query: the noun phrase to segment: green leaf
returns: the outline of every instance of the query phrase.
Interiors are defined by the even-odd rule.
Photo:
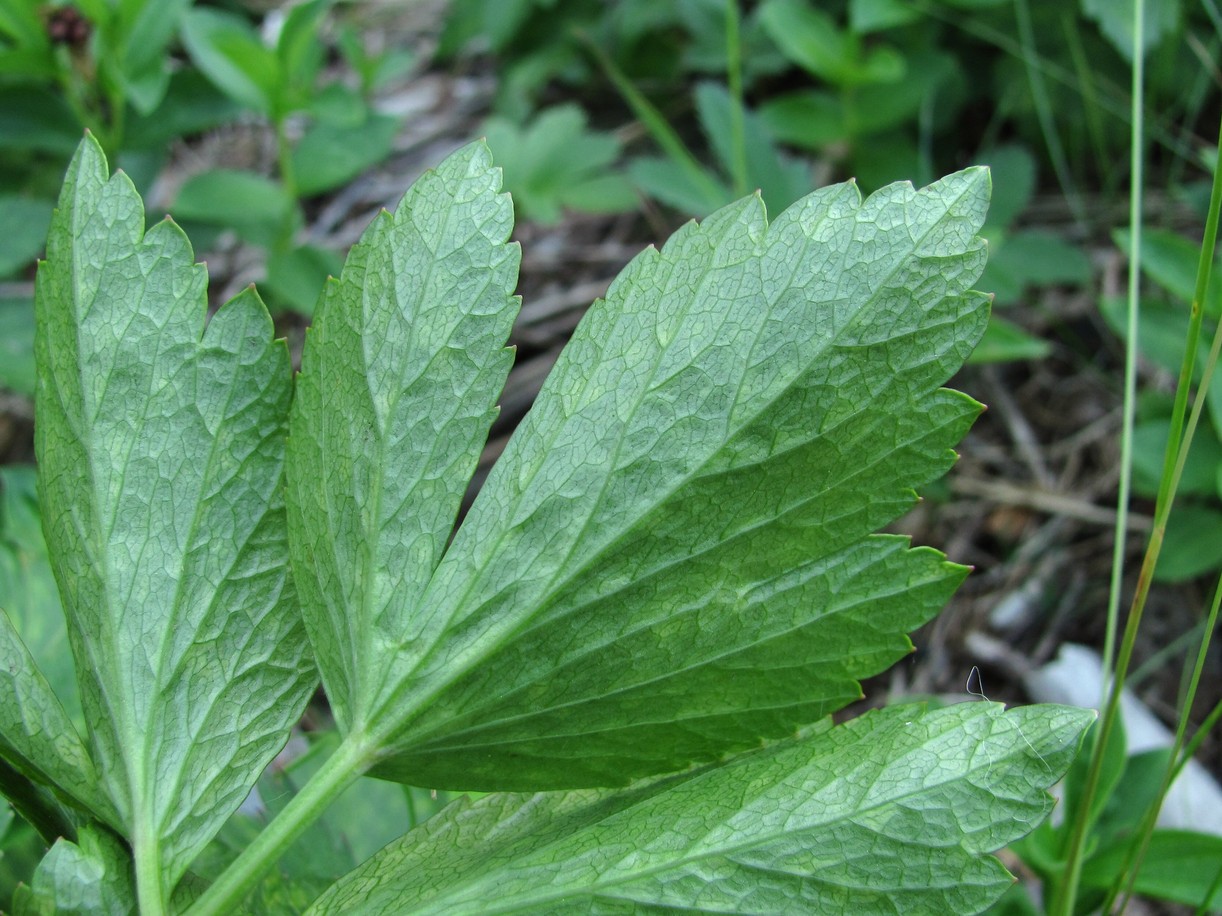
[[[275,52],[280,74],[280,95],[276,102],[279,113],[284,114],[307,106],[319,71],[325,60],[325,45],[318,39],[322,21],[334,0],[306,0],[290,7],[284,16],[278,37]]]
[[[245,21],[238,17],[206,8],[193,8],[183,17],[181,31],[182,40],[196,66],[234,100],[266,115],[274,115],[280,92],[281,82],[280,62],[275,52],[264,45]]]
[[[414,184],[394,215],[381,213],[350,253],[341,278],[327,282],[306,346],[293,407],[288,462],[289,516],[294,567],[300,586],[304,613],[333,710],[343,729],[357,729],[369,719],[375,699],[387,691],[392,666],[420,628],[421,596],[449,538],[463,493],[473,473],[513,357],[504,345],[518,307],[514,297],[520,250],[507,242],[512,226],[512,207],[485,145],[465,146]]]
[[[53,204],[48,201],[13,195],[0,195],[0,270],[0,278],[32,264],[42,250],[50,220]]]
[[[906,539],[869,535],[911,507],[917,487],[943,474],[980,407],[965,395],[936,389],[963,363],[988,321],[987,296],[968,291],[983,266],[988,172],[973,168],[921,190],[895,184],[864,201],[852,183],[816,191],[768,225],[759,198],[748,198],[676,233],[663,249],[641,253],[591,308],[493,471],[424,594],[397,599],[399,660],[377,697],[371,728],[383,750],[374,774],[436,787],[533,789],[614,784],[713,758],[793,731],[861,696],[856,679],[881,670],[911,649],[904,634],[935,614],[965,573],[933,550],[908,550]]]
[[[734,197],[731,189],[709,169],[705,171],[703,180],[697,181],[689,169],[672,159],[657,157],[641,157],[634,160],[628,168],[629,176],[640,189],[651,197],[685,214],[694,215],[705,215],[724,205]]]
[[[1017,301],[1028,287],[1061,284],[1079,286],[1088,284],[1093,276],[1090,261],[1082,250],[1057,233],[1043,230],[1023,230],[999,239],[991,252],[989,264],[981,283],[987,288],[995,292],[998,304],[1009,304]]]
[[[584,113],[578,106],[569,104],[544,110],[529,124],[519,127],[502,118],[493,117],[483,126],[487,141],[505,175],[505,187],[513,196],[515,207],[523,218],[546,223],[557,223],[565,208],[614,213],[634,208],[638,200],[628,180],[613,171],[613,164],[619,155],[620,142],[612,135],[588,130]]]
[[[1133,487],[1139,493],[1151,498],[1157,497],[1169,435],[1170,417],[1161,418],[1139,423],[1133,431]],[[1217,470],[1222,461],[1222,445],[1216,437],[1208,434],[1194,437],[1185,465],[1178,492],[1203,496],[1215,495],[1217,491]]]
[[[147,231],[140,196],[121,172],[110,178],[99,144],[87,135],[69,168],[37,284],[39,390],[36,441],[47,540],[69,623],[94,761],[134,851],[143,893],[159,882],[164,897],[283,744],[315,683],[288,569],[282,497],[284,433],[291,387],[287,349],[271,340],[271,321],[251,289],[224,305],[205,326],[206,274],[177,225],[165,220]]]
[[[1048,341],[1030,333],[1014,324],[993,314],[979,344],[967,361],[971,364],[986,364],[1013,361],[1043,359],[1051,353],[1051,346]]]
[[[1212,501],[1210,505],[1188,502],[1183,502],[1175,507],[1169,518],[1163,548],[1153,576],[1157,582],[1182,582],[1211,572],[1222,566],[1222,513]]]
[[[8,615],[0,610],[0,755],[26,777],[48,788],[58,788],[80,810],[114,825],[117,821],[114,810],[100,789],[98,775],[74,725],[13,627]]]
[[[171,209],[176,218],[185,222],[199,222],[231,228],[243,239],[268,248],[290,233],[296,214],[295,201],[281,185],[267,178],[244,171],[224,169],[215,169],[194,175],[183,184]]]
[[[15,916],[128,916],[136,911],[136,898],[131,869],[131,857],[114,836],[92,827],[81,832],[79,844],[60,839],[38,866],[31,884],[16,895]]]
[[[328,277],[340,274],[343,266],[343,257],[332,250],[317,246],[303,245],[284,251],[273,251],[269,257],[266,266],[267,276],[261,285],[272,297],[273,304],[290,308],[305,316],[312,315],[319,293]]]
[[[74,722],[84,725],[64,616],[45,543],[36,490],[36,472],[33,466],[0,466],[0,601],[26,647]],[[33,333],[30,337],[30,358],[33,363]]]
[[[528,796],[496,795],[457,804],[392,844],[318,900],[309,914],[479,914],[599,912],[797,912],[869,914],[978,912],[1013,882],[997,859],[983,855],[1024,834],[1043,819],[1053,804],[1044,790],[1065,770],[1092,712],[1061,707],[1032,707],[1005,712],[996,704],[972,703],[931,711],[913,705],[875,711],[842,726],[739,756],[725,764],[617,792],[586,791]]]
[[[874,42],[865,50],[858,36],[839,26],[832,16],[801,0],[767,0],[760,9],[760,19],[766,31],[790,60],[816,77],[837,86],[850,86],[873,83],[897,83],[903,78],[906,68],[903,57],[894,49]]]
[[[1096,21],[1102,33],[1125,60],[1132,64],[1134,56],[1135,8],[1133,4],[1106,0],[1080,0],[1082,12],[1088,17]],[[1181,11],[1179,0],[1146,0],[1142,5],[1144,13],[1142,42],[1140,52],[1143,57],[1164,39],[1178,29]]]
[[[1142,230],[1141,270],[1146,277],[1163,287],[1170,296],[1184,303],[1190,303],[1195,295],[1196,277],[1201,248],[1200,244],[1173,231],[1151,226]],[[1222,275],[1216,259],[1203,305],[1207,315],[1217,316],[1222,311]],[[1113,231],[1113,238],[1118,247],[1128,256],[1132,256],[1131,233],[1127,228]]]
[[[30,298],[0,298],[0,388],[5,388],[23,395],[33,395],[35,387],[35,369],[33,355],[34,323],[33,304]],[[0,590],[0,596],[7,593]]]
[[[390,154],[394,138],[400,126],[399,119],[383,115],[369,114],[361,123],[338,125],[320,121],[308,130],[293,150],[292,157],[298,192],[301,196],[311,196],[342,185],[383,160]]]
[[[1175,902],[1209,911],[1222,908],[1222,885],[1217,880],[1222,867],[1222,836],[1179,830],[1156,830],[1152,836],[1148,853],[1135,884],[1135,892],[1142,895]],[[1106,888],[1112,886],[1112,878],[1122,865],[1130,840],[1126,837],[1098,853],[1084,865],[1081,879],[1084,886]]]
[[[745,138],[746,176],[749,188],[759,190],[767,207],[774,212],[779,212],[812,190],[813,178],[809,164],[783,155],[776,146],[767,128],[753,112],[744,109],[743,122]],[[732,173],[733,153],[730,146],[733,100],[724,86],[711,82],[702,82],[696,86],[695,95],[701,125],[726,174]]]
[[[107,31],[111,32],[116,53],[100,56],[99,61],[113,74],[127,98],[138,112],[147,115],[155,109],[164,97],[170,78],[170,56],[167,48],[178,30],[181,19],[190,6],[190,0],[120,0],[116,7],[116,14]]]

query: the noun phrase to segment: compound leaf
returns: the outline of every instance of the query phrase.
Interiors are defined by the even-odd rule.
[[[394,214],[382,212],[350,253],[340,279],[328,281],[305,350],[292,413],[288,462],[289,516],[294,569],[300,585],[304,612],[330,701],[342,728],[350,730],[366,717],[401,646],[411,641],[418,624],[420,598],[444,549],[496,409],[513,354],[504,345],[518,308],[513,294],[520,255],[518,245],[506,243],[513,223],[512,207],[484,144],[471,144],[453,155],[410,188]]]
[[[290,578],[282,501],[284,433],[292,387],[287,349],[271,340],[271,318],[253,290],[241,293],[206,323],[206,275],[180,229],[167,219],[146,232],[141,200],[125,174],[109,175],[98,142],[86,136],[69,169],[37,283],[39,391],[36,439],[45,530],[69,626],[93,759],[138,863],[167,896],[191,859],[237,806],[287,736],[315,683]]]
[[[455,803],[348,875],[316,902],[309,914],[522,914],[639,912],[929,914],[980,912],[1013,881],[997,859],[984,855],[1023,835],[1044,819],[1053,804],[1045,790],[1067,769],[1092,712],[1062,707],[1029,707],[1007,711],[983,701],[934,710],[908,705],[872,712],[845,724],[739,756],[726,764],[618,791],[585,790],[529,796],[500,794]]]
[[[375,775],[438,788],[527,790],[623,784],[632,778],[669,771],[789,734],[860,696],[857,679],[877,672],[912,648],[904,634],[936,614],[966,572],[936,554],[872,532],[912,506],[916,487],[944,473],[980,405],[956,392],[936,389],[960,366],[986,326],[989,298],[968,290],[983,268],[988,171],[971,168],[921,190],[894,184],[863,201],[852,183],[825,188],[797,203],[769,225],[759,198],[748,198],[678,232],[661,251],[648,249],[632,262],[585,318],[485,485],[423,595],[402,611],[410,621],[369,727],[379,754]]]

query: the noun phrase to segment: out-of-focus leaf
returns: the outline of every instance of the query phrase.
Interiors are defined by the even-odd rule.
[[[1200,256],[1200,240],[1194,241],[1175,232],[1157,227],[1145,227],[1142,234],[1141,268],[1144,275],[1165,289],[1172,297],[1189,304],[1195,295],[1197,269]],[[1222,271],[1215,260],[1203,306],[1206,314],[1217,317],[1222,312]],[[1131,233],[1127,228],[1113,231],[1114,241],[1125,254],[1131,256]]]
[[[1222,512],[1215,508],[1190,502],[1176,504],[1169,519],[1162,551],[1154,574],[1155,580],[1165,582],[1180,582],[1200,576],[1222,567]]]
[[[0,387],[28,396],[34,393],[36,376],[33,351],[34,333],[34,314],[32,301],[24,298],[0,298]]]
[[[812,190],[812,174],[808,164],[782,154],[773,142],[768,130],[754,113],[748,110],[743,112],[747,187],[743,191],[759,190],[770,212],[778,213]],[[731,147],[733,101],[723,85],[703,81],[695,88],[696,102],[701,125],[726,174],[732,173],[734,152]]]
[[[194,175],[183,184],[171,208],[174,218],[186,222],[201,222],[232,229],[245,240],[268,247],[289,235],[297,214],[295,201],[279,183],[249,172],[224,169],[216,169]]]
[[[816,77],[837,86],[877,83],[896,83],[904,77],[906,70],[904,58],[893,48],[879,43],[871,43],[867,48],[857,36],[838,25],[831,15],[802,0],[766,0],[760,12],[761,22],[768,33],[789,59]]]
[[[1088,17],[1096,21],[1102,33],[1128,62],[1133,63],[1135,20],[1134,4],[1109,0],[1080,0],[1082,12]],[[1181,13],[1180,0],[1145,0],[1141,53],[1144,56],[1164,39],[1178,29]]]
[[[343,265],[343,258],[332,250],[304,244],[285,251],[273,252],[266,264],[267,276],[262,286],[279,301],[280,305],[288,307],[305,316],[312,315],[327,278],[339,275]]]
[[[998,240],[991,250],[989,263],[981,282],[983,286],[995,293],[998,304],[1010,304],[1019,300],[1027,288],[1063,284],[1079,286],[1088,284],[1092,276],[1090,261],[1082,250],[1057,233],[1033,229],[1019,231]]]
[[[30,886],[20,889],[15,897],[14,916],[128,916],[136,912],[136,897],[130,855],[113,836],[88,826],[80,834],[79,845],[64,839],[58,840],[39,865]]]
[[[246,106],[268,115],[274,114],[281,87],[280,65],[275,52],[264,45],[247,23],[238,17],[205,7],[195,7],[184,15],[181,31],[183,41],[195,65],[232,98]]]
[[[36,490],[36,472],[32,466],[0,466],[0,604],[7,612],[22,640],[74,722],[84,727],[71,650],[61,604],[44,540]]]
[[[707,214],[733,200],[733,192],[721,179],[714,177],[712,169],[708,170],[707,180],[703,182],[694,181],[690,172],[672,160],[659,157],[641,157],[632,161],[627,172],[634,183],[647,195],[685,214],[698,215]]]
[[[1153,498],[1158,493],[1169,432],[1169,418],[1138,423],[1133,434],[1133,487],[1137,492]],[[1210,496],[1217,495],[1217,470],[1222,461],[1222,444],[1214,435],[1195,436],[1185,465],[1179,488],[1180,493]]]
[[[980,342],[967,361],[972,364],[987,364],[1014,361],[1043,359],[1049,355],[1051,348],[1049,342],[996,315],[993,315]]]
[[[382,161],[388,156],[400,124],[399,119],[384,115],[370,114],[361,123],[350,125],[339,125],[320,121],[311,126],[294,148],[292,157],[298,195],[311,196],[340,186]]]
[[[42,251],[50,223],[53,202],[35,199],[23,196],[0,195],[0,277],[6,276],[32,263]]]
[[[1222,867],[1222,836],[1179,830],[1155,830],[1143,867],[1138,875],[1134,889],[1137,894],[1212,911],[1222,907],[1222,884],[1218,880]],[[1120,842],[1100,851],[1084,864],[1081,881],[1085,887],[1107,888],[1111,886],[1111,876],[1120,868],[1126,853],[1127,843]]]
[[[0,86],[0,148],[37,151],[63,156],[65,160],[72,154],[80,140],[82,128],[62,95],[41,87],[27,86]]]
[[[501,118],[493,117],[483,126],[487,142],[504,174],[505,187],[512,195],[519,216],[545,223],[555,223],[566,209],[584,207],[591,212],[622,212],[636,206],[637,198],[626,178],[614,171],[614,163],[619,154],[619,142],[611,135],[587,129],[585,113],[576,105],[564,105],[542,111],[529,125],[518,127]]]

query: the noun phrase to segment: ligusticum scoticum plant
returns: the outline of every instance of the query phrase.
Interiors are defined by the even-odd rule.
[[[895,184],[863,200],[852,183],[820,189],[768,223],[758,195],[733,204],[639,255],[588,313],[456,534],[452,529],[513,357],[505,345],[518,306],[511,203],[482,143],[461,149],[411,187],[395,214],[381,213],[322,294],[294,390],[288,355],[255,291],[243,292],[206,321],[206,271],[173,221],[146,228],[140,197],[87,136],[69,169],[37,282],[37,451],[45,532],[66,612],[87,729],[81,736],[3,614],[0,618],[0,775],[4,792],[52,845],[30,884],[16,894],[17,913],[233,913],[293,840],[362,774],[424,787],[493,793],[452,804],[335,884],[312,905],[311,913],[796,912],[976,912],[1012,880],[990,852],[1031,830],[1050,810],[1046,789],[1067,768],[1089,713],[1057,707],[897,706],[834,727],[827,716],[860,695],[859,682],[911,651],[906,634],[936,614],[966,573],[937,552],[876,531],[912,505],[915,489],[944,473],[980,405],[941,386],[965,359],[987,322],[988,296],[969,290],[983,268],[988,172],[970,168],[921,190]],[[297,723],[320,675],[340,733],[338,748],[267,828],[212,882],[192,869]]]

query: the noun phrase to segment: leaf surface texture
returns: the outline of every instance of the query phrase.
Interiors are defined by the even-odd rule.
[[[712,759],[817,720],[860,695],[857,679],[878,672],[911,649],[905,634],[936,614],[966,571],[897,537],[871,535],[913,505],[915,488],[943,474],[980,406],[962,394],[937,388],[963,363],[987,322],[988,298],[969,289],[983,268],[988,171],[971,168],[921,190],[895,184],[863,200],[852,183],[808,195],[769,224],[759,198],[749,198],[681,229],[661,250],[646,249],[586,315],[422,593],[413,586],[397,596],[403,639],[371,707],[370,727],[384,751],[375,774],[438,788],[529,790],[614,784]]]
[[[69,168],[37,285],[39,388],[36,439],[45,527],[72,639],[92,758],[138,859],[158,856],[165,894],[250,788],[301,712],[315,678],[288,571],[283,501],[283,451],[291,381],[286,347],[272,341],[270,317],[252,289],[232,299],[206,323],[206,275],[180,229],[167,219],[146,231],[142,201],[124,174],[109,175],[99,144],[87,136]]]
[[[984,701],[930,711],[915,705],[876,710],[846,724],[739,756],[726,764],[621,790],[589,790],[531,795],[495,794],[473,802],[459,801],[388,847],[332,888],[308,912],[314,916],[360,911],[367,914],[540,914],[625,912],[931,914],[980,912],[1013,882],[998,860],[985,855],[1022,835],[1045,817],[1053,802],[1045,791],[1068,767],[1092,712],[1062,707],[1029,707],[1007,711]]]

